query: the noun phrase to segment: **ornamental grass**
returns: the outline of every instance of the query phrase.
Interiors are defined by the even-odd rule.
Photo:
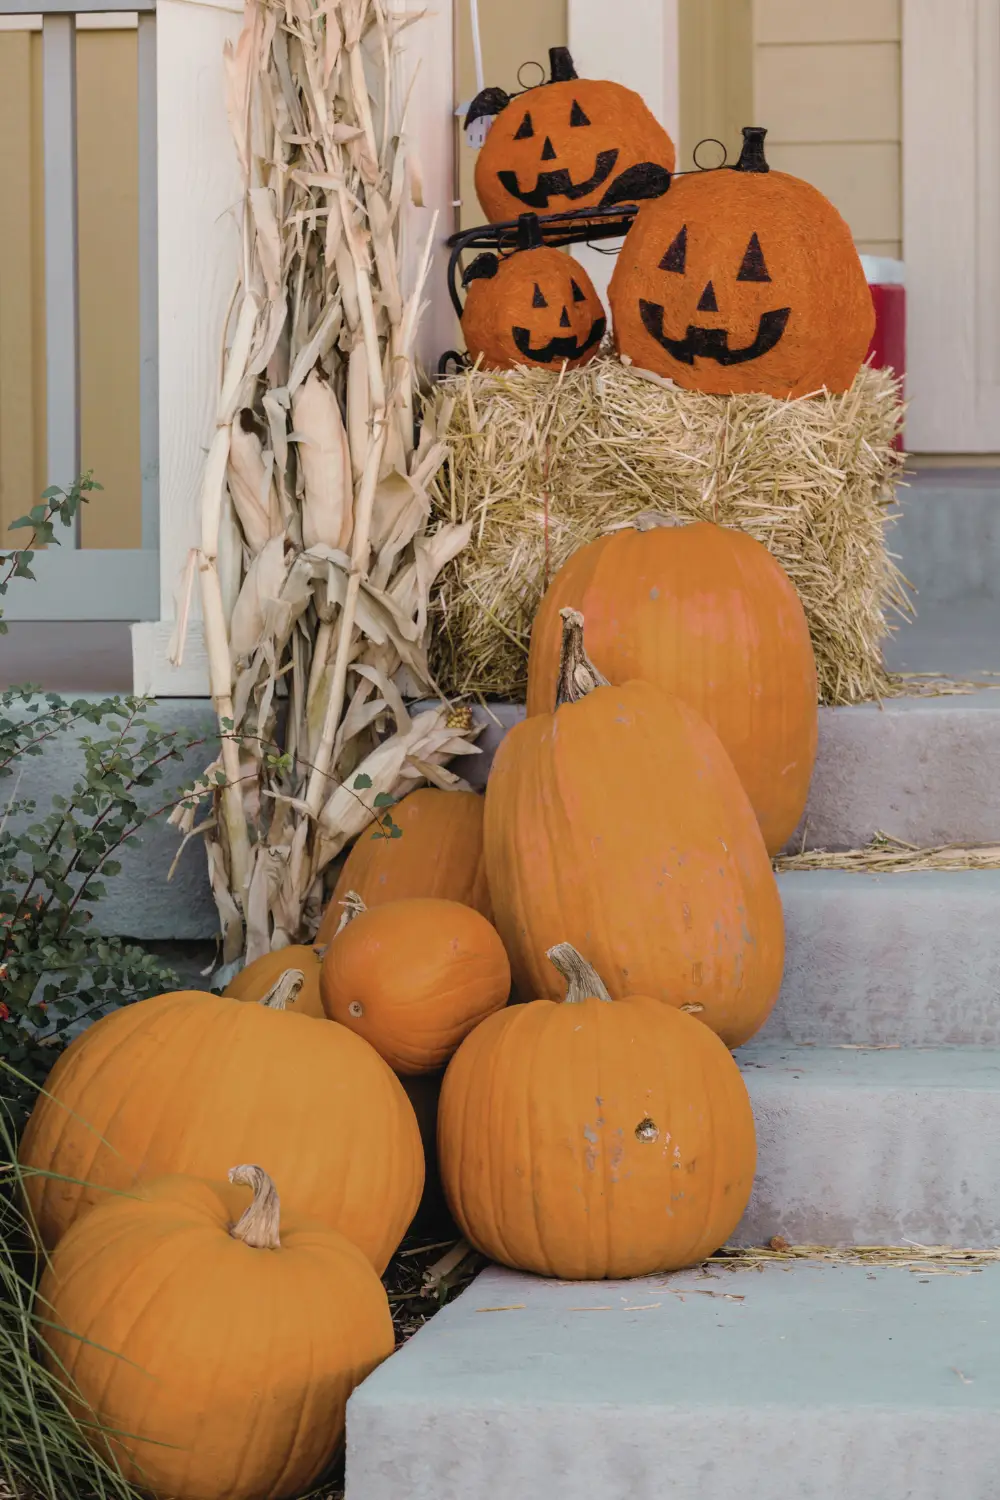
[[[890,372],[864,367],[847,393],[780,401],[764,395],[721,397],[689,392],[609,356],[555,378],[544,370],[468,371],[443,381],[429,413],[435,439],[448,442],[450,460],[431,486],[435,511],[441,523],[472,524],[471,542],[441,571],[431,613],[431,666],[445,691],[524,701],[531,620],[550,578],[575,549],[647,510],[746,530],[770,549],[796,585],[810,624],[823,704],[844,704],[885,696],[894,687],[882,660],[882,644],[894,617],[912,612],[906,584],[887,547],[886,524],[893,512],[903,459],[892,445],[901,421],[900,387]]]

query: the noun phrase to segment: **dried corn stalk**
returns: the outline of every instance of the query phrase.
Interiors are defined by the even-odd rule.
[[[174,821],[186,836],[203,835],[224,938],[224,963],[248,960],[307,935],[318,917],[324,866],[373,819],[375,799],[428,780],[443,786],[459,781],[444,762],[475,750],[470,716],[441,707],[411,717],[393,680],[402,666],[422,690],[433,691],[424,645],[429,597],[437,573],[468,541],[469,525],[432,522],[428,491],[447,452],[429,428],[414,434],[415,338],[431,251],[425,246],[411,289],[404,289],[401,211],[408,184],[399,36],[418,16],[394,0],[248,0],[241,37],[226,55],[229,115],[243,177],[241,273],[229,320],[215,431],[203,478],[201,543],[196,555],[213,698],[223,735],[221,756]]]

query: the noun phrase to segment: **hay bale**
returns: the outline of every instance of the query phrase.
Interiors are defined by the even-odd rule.
[[[890,687],[881,652],[889,612],[911,613],[904,581],[886,549],[885,530],[902,461],[891,445],[900,421],[899,388],[891,373],[864,367],[848,393],[782,401],[761,395],[718,397],[688,392],[609,357],[555,379],[547,371],[468,372],[448,378],[434,395],[436,428],[451,443],[451,462],[438,481],[433,504],[442,519],[474,522],[472,542],[441,574],[431,616],[433,668],[442,687],[450,693],[523,700],[531,621],[549,579],[575,548],[650,508],[685,519],[707,519],[752,533],[781,562],[800,594],[813,636],[822,703],[843,704],[880,696]]]

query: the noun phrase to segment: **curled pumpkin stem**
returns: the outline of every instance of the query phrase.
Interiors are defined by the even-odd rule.
[[[577,610],[567,607],[559,611],[563,622],[563,632],[556,700],[556,708],[578,702],[599,687],[611,685],[589,658],[584,646],[584,616]]]
[[[248,1186],[253,1190],[253,1200],[230,1231],[231,1236],[253,1249],[276,1250],[280,1248],[280,1200],[274,1182],[262,1168],[256,1165],[244,1164],[231,1169],[228,1174],[229,1181],[235,1185]]]
[[[613,998],[597,972],[570,943],[560,943],[547,950],[546,956],[567,983],[568,988],[563,1003],[571,1004],[582,1003],[589,998],[611,1003]]]
[[[342,914],[335,935],[339,935],[352,921],[367,911],[367,907],[364,901],[356,891],[348,891],[340,903],[343,909]]]
[[[305,982],[305,974],[299,969],[288,969],[281,974],[275,983],[260,1000],[259,1004],[265,1008],[283,1012],[297,997]]]

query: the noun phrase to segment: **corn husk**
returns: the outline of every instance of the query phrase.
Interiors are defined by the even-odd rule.
[[[317,543],[342,550],[349,544],[353,517],[352,461],[339,401],[329,385],[314,368],[292,400],[292,417],[298,442],[298,464],[302,493],[302,533],[304,545],[309,549]]]

